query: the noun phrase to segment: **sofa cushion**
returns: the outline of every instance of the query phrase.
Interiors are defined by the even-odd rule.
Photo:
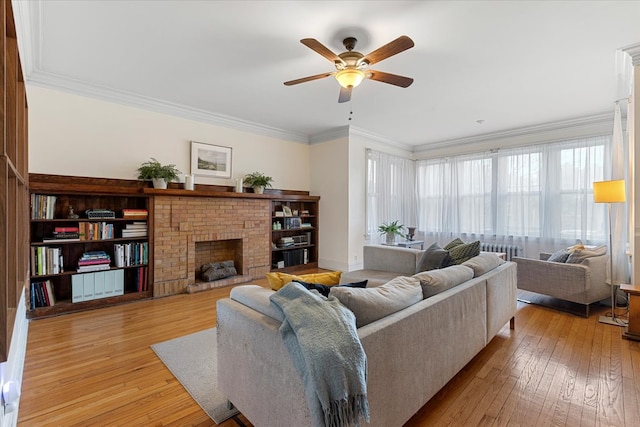
[[[567,259],[565,263],[580,264],[588,258],[592,257],[605,255],[607,252],[607,246],[603,245],[592,249],[588,249],[576,250],[572,252]]]
[[[505,262],[504,260],[500,258],[494,253],[488,253],[484,252],[460,264],[469,267],[473,270],[474,277],[480,276],[494,269]]]
[[[307,282],[316,283],[326,285],[337,285],[340,281],[341,272],[339,270],[334,272],[328,272],[308,274],[299,275],[295,275],[279,272],[275,272],[267,273],[266,276],[268,282],[271,288],[276,291],[289,282],[296,280],[301,280]]]
[[[480,241],[474,241],[474,242],[458,245],[449,250],[450,261],[450,265],[458,265],[480,254]]]
[[[566,249],[562,249],[556,252],[555,252],[549,256],[550,257],[545,260],[549,262],[554,262],[565,263],[567,260],[570,254],[568,250]]]
[[[434,243],[428,247],[422,255],[420,259],[416,268],[415,273],[437,269],[445,267],[449,264],[449,252],[438,245],[438,243]]]
[[[368,288],[331,287],[329,297],[335,297],[355,314],[356,320],[356,325],[358,328],[410,306],[422,300],[422,292],[419,279],[403,276],[399,276],[378,287]]]
[[[450,250],[455,247],[466,243],[459,238],[456,238],[447,244],[444,248],[446,250]]]
[[[418,273],[411,277],[418,279],[422,290],[422,297],[426,299],[432,296],[454,287],[471,279],[474,277],[474,270],[468,266],[462,265],[455,265],[441,269]]]
[[[337,285],[331,285],[331,286],[315,283],[306,282],[299,280],[292,280],[299,283],[309,290],[315,290],[319,292],[319,293],[327,298],[332,287],[340,287],[345,286],[343,287],[365,288],[367,284],[368,280],[352,283],[345,283]]]

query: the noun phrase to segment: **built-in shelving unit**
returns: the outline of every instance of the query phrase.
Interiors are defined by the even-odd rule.
[[[0,93],[2,98],[0,105],[0,125],[3,131],[0,152],[0,322],[0,363],[7,360],[17,310],[22,292],[28,282],[28,245],[29,215],[28,211],[29,193],[27,121],[27,103],[25,86],[21,68],[11,1],[5,1],[0,9]]]
[[[317,267],[318,255],[318,213],[319,197],[307,196],[308,197],[285,198],[272,200],[271,267],[273,271],[294,271],[302,268]]]
[[[32,175],[30,235],[30,260],[31,268],[28,305],[29,318],[48,316],[134,300],[152,297],[152,271],[149,267],[153,258],[152,243],[152,219],[150,198],[142,193],[136,184],[122,185],[123,181],[74,177],[72,186],[67,179],[64,185],[52,176]],[[94,210],[107,210],[100,213]]]

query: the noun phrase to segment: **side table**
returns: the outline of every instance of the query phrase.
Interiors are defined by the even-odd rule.
[[[401,241],[396,243],[396,245],[400,247],[413,248],[419,246],[421,250],[424,250],[424,241]]]
[[[640,341],[640,286],[638,286],[627,284],[621,284],[620,289],[629,295],[629,313],[628,326],[623,330],[622,334],[623,338]]]

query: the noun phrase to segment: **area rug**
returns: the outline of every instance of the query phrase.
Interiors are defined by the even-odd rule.
[[[236,409],[228,410],[226,397],[217,389],[217,346],[216,327],[150,346],[157,355],[189,393],[198,404],[217,425],[238,413]]]

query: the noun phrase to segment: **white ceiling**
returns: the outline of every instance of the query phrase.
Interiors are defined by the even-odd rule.
[[[553,122],[611,113],[617,95],[616,50],[640,42],[640,1],[181,1],[13,0],[27,82],[103,97],[218,123],[283,134],[294,140],[309,141],[313,136],[349,125],[401,145],[424,147],[437,142]],[[365,54],[402,35],[413,38],[415,47],[372,66],[377,70],[413,77],[413,85],[405,89],[369,80],[354,90],[351,103],[337,104],[339,85],[332,77],[286,88],[284,81],[335,70],[330,62],[298,41],[313,37],[338,54],[344,50],[341,40],[348,35],[359,39],[356,49]]]

